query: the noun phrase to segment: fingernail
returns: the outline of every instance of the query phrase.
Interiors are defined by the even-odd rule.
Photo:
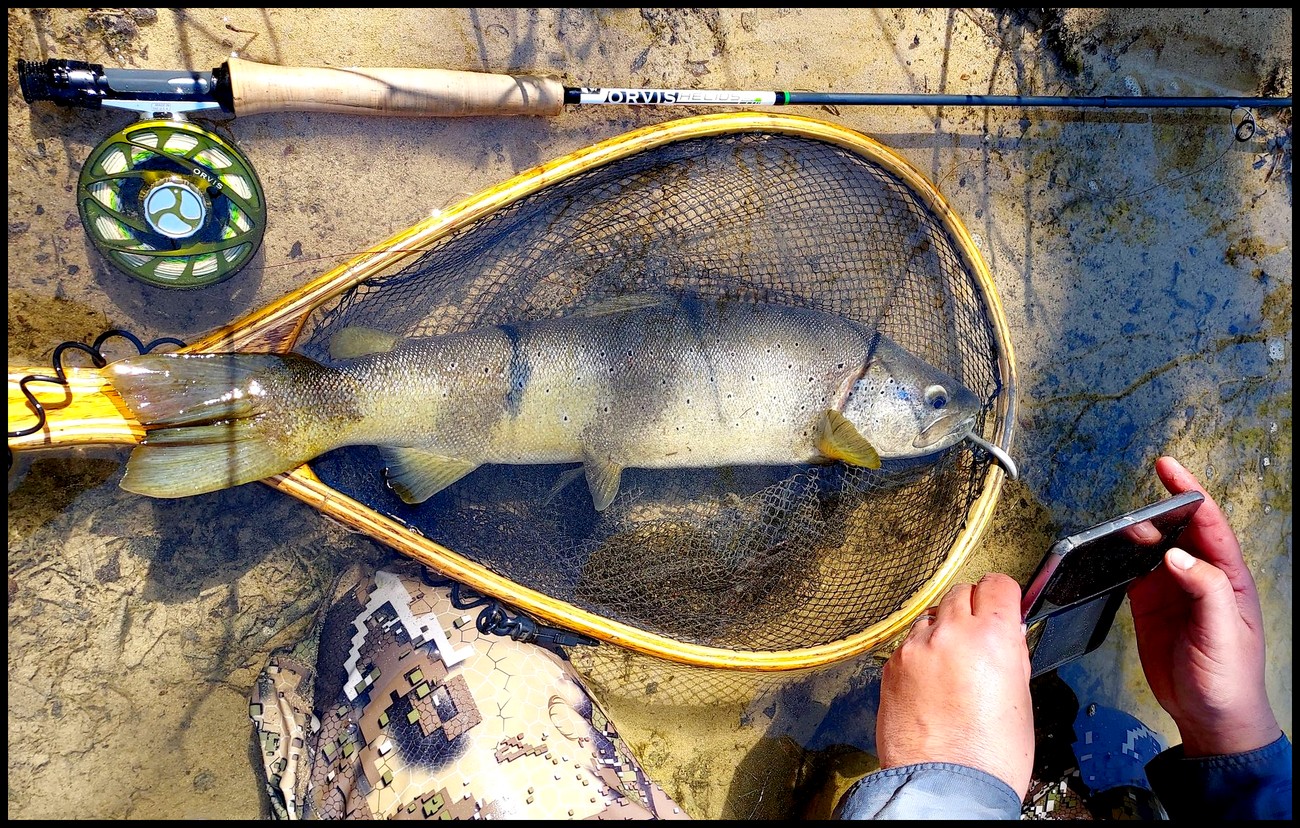
[[[1192,556],[1182,549],[1174,547],[1170,549],[1167,555],[1167,560],[1170,565],[1182,570],[1188,570],[1194,566],[1196,560]]]

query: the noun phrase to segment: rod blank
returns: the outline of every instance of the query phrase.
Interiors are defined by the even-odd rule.
[[[833,93],[785,91],[671,89],[591,88],[565,87],[565,103],[575,105],[707,105],[764,106],[802,105],[865,106],[938,106],[1100,108],[1286,108],[1292,105],[1292,98],[1229,96],[1206,97],[1188,96],[1173,97],[1155,96],[1067,96],[967,95],[919,93]]]

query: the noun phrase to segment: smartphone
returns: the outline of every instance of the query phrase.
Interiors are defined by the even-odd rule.
[[[1159,567],[1167,550],[1174,546],[1205,498],[1200,492],[1190,491],[1151,504],[1054,542],[1022,593],[1022,619],[1030,629],[1033,675],[1038,675],[1094,650],[1104,640],[1129,583]]]

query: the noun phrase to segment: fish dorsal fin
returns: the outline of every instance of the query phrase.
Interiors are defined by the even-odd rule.
[[[578,318],[592,318],[658,307],[671,307],[674,303],[672,297],[662,292],[649,291],[607,298],[575,311],[571,316]]]
[[[607,508],[619,491],[621,473],[624,468],[608,459],[602,459],[588,453],[584,459],[584,466],[586,478],[592,495],[594,508],[599,512]]]
[[[875,469],[880,467],[881,461],[877,451],[871,444],[843,414],[834,410],[826,410],[823,416],[818,441],[818,448],[824,456],[858,466]]]
[[[385,353],[392,350],[400,339],[396,334],[361,326],[349,326],[335,333],[329,340],[329,352],[331,359],[338,360],[354,359],[376,353]]]
[[[477,464],[420,449],[401,447],[380,447],[386,464],[386,475],[389,485],[406,504],[421,503],[477,468]]]

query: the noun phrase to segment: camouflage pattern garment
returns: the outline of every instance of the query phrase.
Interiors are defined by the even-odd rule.
[[[678,806],[647,777],[565,660],[543,647],[477,631],[477,609],[455,609],[449,587],[427,584],[416,567],[394,567],[392,571],[364,572],[357,568],[342,576],[316,638],[290,653],[277,653],[259,677],[249,705],[273,810],[283,818],[532,819],[687,818]]]
[[[1035,761],[1030,788],[1022,806],[1021,820],[1109,821],[1114,820],[1163,820],[1168,818],[1151,789],[1143,768],[1162,749],[1158,737],[1150,729],[1128,714],[1094,704],[1081,704],[1071,687],[1054,670],[1031,681],[1036,742]]]

